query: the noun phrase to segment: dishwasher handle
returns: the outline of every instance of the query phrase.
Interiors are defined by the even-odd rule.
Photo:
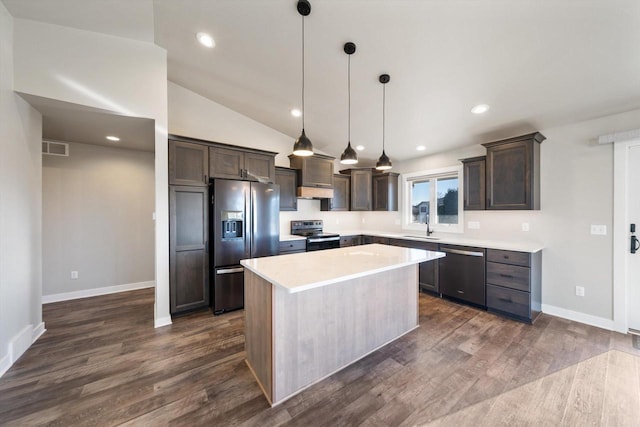
[[[470,251],[455,249],[449,248],[444,247],[446,248],[441,248],[440,251],[447,253],[457,254],[462,255],[478,257],[483,257],[484,253],[482,252]]]

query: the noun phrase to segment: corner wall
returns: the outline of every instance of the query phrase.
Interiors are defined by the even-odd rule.
[[[154,276],[154,226],[152,215],[154,208],[154,153],[112,147],[75,143],[69,143],[69,156],[43,156],[43,238],[43,303],[153,286]],[[71,279],[70,271],[78,271],[78,279]]]
[[[166,51],[154,44],[28,20],[14,19],[14,91],[101,109],[113,113],[133,117],[149,118],[155,121],[155,233],[155,327],[171,324],[169,309],[169,228],[168,205],[167,90],[167,66]]]
[[[13,91],[14,63],[13,36],[14,20],[0,1],[0,153],[0,244],[0,377],[44,331],[41,307],[42,272],[41,245],[41,203],[42,197],[41,150],[42,116]]]

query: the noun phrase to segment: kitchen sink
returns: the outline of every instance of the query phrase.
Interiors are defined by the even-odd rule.
[[[432,240],[440,240],[440,237],[427,236],[409,235],[405,235],[402,237],[417,238],[415,239]]]

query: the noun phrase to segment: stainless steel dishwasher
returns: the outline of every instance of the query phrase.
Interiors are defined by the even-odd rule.
[[[485,249],[476,247],[458,246],[442,244],[439,251],[447,253],[444,258],[439,259],[439,284],[442,295],[459,300],[481,307],[486,307],[485,294]]]

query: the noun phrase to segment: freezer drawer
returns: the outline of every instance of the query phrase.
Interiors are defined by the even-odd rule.
[[[213,290],[212,294],[213,298],[212,305],[214,314],[221,314],[230,311],[243,308],[244,302],[244,271],[243,266],[237,266],[223,267],[215,268]]]

